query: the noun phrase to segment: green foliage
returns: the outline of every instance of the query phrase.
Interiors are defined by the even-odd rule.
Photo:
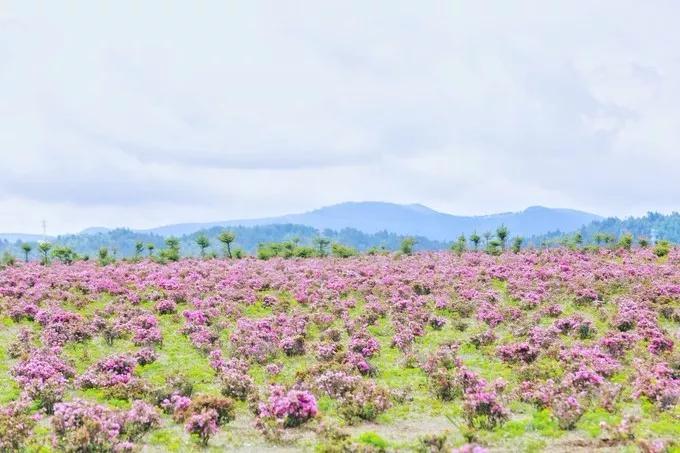
[[[201,257],[205,258],[206,254],[206,249],[210,246],[210,242],[208,238],[205,234],[200,234],[196,237],[195,241],[196,243],[199,247],[201,251]]]
[[[326,247],[330,244],[330,240],[326,238],[322,237],[316,237],[313,242],[317,246],[317,250],[318,256],[322,257],[327,256],[327,254]]]
[[[98,252],[98,261],[100,265],[105,266],[114,262],[115,260],[114,258],[109,255],[109,251],[107,247],[101,247]]]
[[[56,245],[52,250],[52,256],[57,259],[63,264],[70,264],[77,259],[77,255],[70,247],[62,245]]]
[[[506,247],[506,243],[509,233],[509,232],[508,228],[504,225],[500,225],[496,230],[496,234],[497,238],[500,242],[500,245],[503,251]]]
[[[385,451],[388,446],[388,442],[376,433],[372,431],[366,431],[359,435],[358,438],[359,442],[369,445],[375,448],[379,451]]]
[[[491,255],[499,255],[501,254],[503,250],[502,243],[498,238],[493,238],[487,242],[486,248],[486,252]]]
[[[135,244],[135,258],[138,258],[142,253],[145,247],[143,242],[141,241],[137,241]]]
[[[511,248],[514,253],[519,253],[523,244],[524,240],[524,238],[518,236],[513,239],[513,240]]]
[[[331,252],[333,256],[341,258],[347,258],[358,255],[358,251],[354,248],[338,243],[333,243],[331,247]]]
[[[632,246],[633,242],[633,238],[632,234],[628,233],[625,233],[620,237],[618,245],[622,248],[626,250],[630,250]]]
[[[641,247],[647,247],[650,242],[648,238],[660,238],[673,243],[680,243],[680,213],[674,212],[668,215],[663,215],[659,213],[649,212],[645,216],[634,218],[633,217],[624,219],[610,218],[592,222],[579,229],[584,244],[595,244],[599,246],[613,246],[619,237],[626,234],[631,234],[633,238],[637,240]],[[564,234],[560,232],[553,232],[531,238],[531,243],[538,244],[544,241],[548,243],[559,243]]]
[[[29,243],[22,243],[21,246],[21,250],[23,251],[25,258],[25,262],[28,262],[30,253],[31,252],[33,248],[31,244]]]
[[[45,265],[49,264],[49,258],[48,254],[52,247],[51,243],[46,241],[42,241],[38,243],[38,248],[40,252],[42,255],[41,264]]]
[[[582,236],[581,232],[577,232],[574,234],[573,241],[575,247],[579,248],[582,246],[583,242],[583,234]]]
[[[472,242],[475,251],[477,251],[479,247],[479,244],[481,240],[481,238],[477,233],[476,231],[472,233],[470,237],[470,242]]]
[[[464,234],[461,234],[451,247],[452,251],[458,255],[461,255],[466,249],[466,239]]]
[[[6,251],[2,253],[2,257],[0,260],[0,267],[5,267],[14,266],[16,263],[16,258],[10,252]]]
[[[366,253],[371,256],[380,255],[387,255],[389,252],[385,246],[377,246],[377,245],[369,248]]]
[[[223,231],[218,235],[218,240],[223,243],[225,251],[225,257],[233,258],[231,248],[231,244],[235,241],[236,237],[235,233],[231,231]]]
[[[670,242],[666,240],[659,240],[655,245],[654,250],[654,254],[658,256],[659,257],[663,257],[667,255],[670,251]]]
[[[173,262],[177,261],[181,258],[180,249],[180,244],[179,240],[175,237],[170,237],[165,240],[166,247],[160,251],[160,255],[159,257],[161,262],[166,262],[168,261]]]
[[[403,254],[410,255],[413,253],[413,248],[416,243],[416,239],[412,237],[405,237],[401,242],[400,246],[400,250]]]

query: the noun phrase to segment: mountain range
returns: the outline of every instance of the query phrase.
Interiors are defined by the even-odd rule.
[[[321,231],[326,230],[337,231],[348,228],[371,234],[385,231],[399,235],[410,235],[421,236],[440,241],[451,241],[462,233],[469,234],[474,231],[480,233],[493,230],[502,224],[508,227],[512,234],[528,237],[556,231],[566,232],[575,230],[593,221],[602,220],[600,216],[583,211],[532,206],[522,211],[475,216],[461,216],[439,212],[420,204],[399,204],[383,202],[346,202],[313,210],[308,212],[272,217],[230,220],[199,223],[182,223],[166,225],[148,229],[133,230],[138,233],[159,235],[164,237],[189,235],[198,231],[219,227],[254,226],[289,224],[308,226]],[[44,238],[40,235],[15,233],[0,234],[0,239],[11,242],[18,241],[34,241]],[[105,227],[91,227],[80,232],[80,234],[91,234],[106,233],[113,230]],[[50,240],[54,237],[45,237]]]
[[[402,235],[415,235],[441,241],[453,240],[462,233],[468,234],[474,231],[480,233],[493,230],[502,224],[508,227],[512,234],[528,237],[558,230],[563,232],[575,230],[588,223],[603,219],[595,214],[569,209],[557,209],[538,206],[530,207],[520,212],[511,212],[479,216],[460,216],[439,212],[419,204],[406,205],[382,202],[346,202],[302,213],[266,218],[233,220],[203,223],[185,223],[169,225],[138,231],[166,236],[180,236],[216,227],[269,225],[280,224],[291,224],[308,226],[322,231],[327,229],[337,231],[346,228],[352,228],[368,234],[386,231]],[[104,232],[103,228],[94,228],[83,231],[85,233]]]

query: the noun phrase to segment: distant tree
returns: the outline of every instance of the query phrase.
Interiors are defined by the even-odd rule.
[[[619,246],[624,249],[626,250],[630,250],[632,246],[633,240],[632,234],[628,233],[625,233],[620,237],[619,242]]]
[[[411,237],[406,237],[401,241],[400,248],[400,249],[403,254],[410,255],[413,253],[413,248],[416,243],[416,242],[415,238]]]
[[[499,241],[500,241],[501,249],[505,251],[506,245],[506,243],[509,232],[506,226],[504,225],[500,225],[496,230],[496,235]]]
[[[165,242],[166,247],[161,251],[161,259],[164,261],[170,261],[174,262],[179,260],[181,256],[180,253],[180,241],[176,237],[172,236],[166,239]]]
[[[52,256],[59,260],[63,264],[71,264],[77,257],[76,253],[68,246],[60,245],[56,245],[52,250]]]
[[[486,252],[491,255],[499,255],[503,252],[501,240],[496,237],[494,237],[488,241],[486,248]]]
[[[318,256],[323,257],[327,256],[327,254],[326,247],[330,244],[330,240],[326,238],[322,237],[317,237],[314,239],[314,243],[317,247],[317,250]]]
[[[388,249],[383,245],[379,246],[375,245],[368,249],[366,253],[371,256],[382,255],[384,255],[388,254]]]
[[[484,246],[485,248],[488,247],[492,234],[490,231],[487,231],[483,233],[484,242]]]
[[[148,243],[147,242],[146,247],[148,251],[148,255],[149,257],[153,256],[153,252],[155,248],[155,245],[152,243]]]
[[[667,240],[659,240],[655,245],[654,249],[654,253],[659,257],[663,257],[667,255],[670,251],[671,245],[670,247],[670,242]]]
[[[513,239],[512,247],[512,251],[515,253],[519,253],[521,249],[524,240],[522,237],[518,236]]]
[[[476,231],[472,233],[470,237],[470,241],[474,246],[474,250],[477,251],[478,249],[481,238],[480,237],[477,233]]]
[[[42,258],[41,262],[44,266],[45,265],[49,264],[49,258],[48,254],[52,247],[52,244],[46,241],[40,241],[38,245],[38,248],[41,254],[42,254]]]
[[[466,249],[466,239],[464,234],[461,234],[451,247],[452,251],[456,253],[456,254],[460,256]]]
[[[630,250],[633,245],[633,235],[629,233],[624,233],[619,239],[619,247],[626,250]]]
[[[649,240],[643,237],[641,237],[638,239],[638,243],[641,248],[647,248],[649,245]]]
[[[113,261],[109,254],[109,249],[106,247],[101,247],[98,252],[98,261],[100,265],[105,266],[109,264]]]
[[[29,260],[29,255],[32,250],[32,245],[29,243],[22,243],[21,246],[22,251],[24,252],[25,258],[25,262],[28,262]]]
[[[141,255],[145,247],[143,242],[141,241],[137,241],[135,244],[135,258],[139,258]]]
[[[609,245],[615,241],[615,239],[614,235],[609,233],[605,233],[604,236],[604,240],[605,244]]]
[[[195,241],[200,248],[201,257],[205,259],[205,250],[209,247],[210,243],[209,239],[208,238],[205,234],[200,234],[196,237]]]
[[[582,246],[583,242],[583,237],[581,232],[576,232],[574,235],[573,241],[576,247],[579,248]]]
[[[333,256],[341,258],[347,258],[358,255],[358,251],[354,248],[338,243],[333,243],[331,247],[331,252]]]
[[[223,231],[218,237],[219,241],[223,243],[225,248],[225,256],[229,258],[233,258],[231,250],[231,244],[235,241],[236,237],[235,233],[228,231]]]
[[[16,263],[16,259],[14,255],[8,251],[4,251],[0,260],[0,268],[14,266]]]

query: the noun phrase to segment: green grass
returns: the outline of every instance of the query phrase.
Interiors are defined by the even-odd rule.
[[[20,395],[20,389],[10,374],[12,368],[17,361],[10,358],[7,349],[10,343],[15,340],[16,336],[20,329],[21,325],[15,323],[8,317],[1,318],[2,328],[0,328],[0,404],[2,404],[18,399]]]

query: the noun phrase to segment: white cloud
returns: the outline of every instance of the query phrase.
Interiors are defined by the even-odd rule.
[[[674,21],[679,11],[676,2],[461,1],[233,2],[40,2],[7,1],[0,13],[0,231],[37,231],[44,216],[58,233],[101,224],[140,227],[182,221],[212,220],[281,214],[347,200],[380,200],[423,203],[446,211],[463,214],[515,210],[536,204],[587,209],[603,214],[625,215],[678,209],[680,186],[674,180],[680,161],[680,52],[674,44],[680,37]]]

